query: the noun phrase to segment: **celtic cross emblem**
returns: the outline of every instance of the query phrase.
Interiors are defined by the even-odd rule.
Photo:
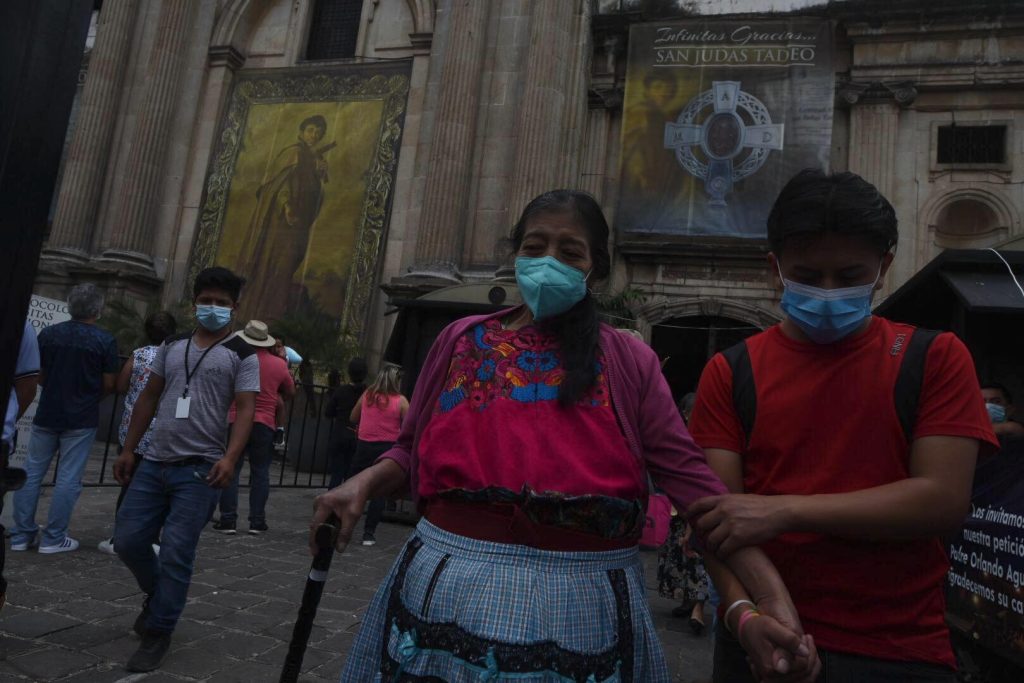
[[[705,190],[709,197],[711,206],[726,207],[725,197],[731,192],[734,183],[758,171],[767,160],[770,150],[782,150],[784,125],[772,123],[768,110],[759,99],[741,90],[740,81],[713,81],[711,89],[702,92],[689,101],[680,113],[675,123],[667,123],[664,132],[664,148],[674,150],[677,161],[684,170],[695,177],[704,180]],[[698,122],[703,111],[709,107],[712,111]],[[694,147],[699,147],[704,159],[695,154]]]

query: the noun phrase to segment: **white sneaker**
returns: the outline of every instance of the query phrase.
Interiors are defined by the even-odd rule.
[[[152,548],[155,555],[159,557],[160,551],[160,545],[158,544],[152,544]]]
[[[12,542],[10,546],[10,550],[16,552],[26,551],[31,548],[37,547],[37,542],[34,537],[31,541],[16,543]]]
[[[78,541],[70,537],[66,536],[60,544],[49,546],[39,546],[38,551],[41,554],[53,554],[57,553],[70,552],[78,549],[79,545]]]
[[[112,555],[116,555],[116,553],[113,544],[113,539],[109,538],[102,541],[98,544],[97,548],[102,552]]]

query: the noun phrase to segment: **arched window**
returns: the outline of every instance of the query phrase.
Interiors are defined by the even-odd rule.
[[[990,194],[974,191],[956,192],[943,200],[929,228],[934,231],[934,241],[937,246],[948,248],[978,248],[997,243],[1009,236],[1010,221],[998,202]]]
[[[360,24],[363,0],[315,0],[313,7],[307,44],[306,60],[328,60],[354,57]]]

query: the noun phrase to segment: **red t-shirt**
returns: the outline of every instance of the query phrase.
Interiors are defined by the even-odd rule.
[[[909,477],[909,448],[894,406],[894,387],[903,353],[915,328],[875,317],[864,333],[828,346],[792,340],[776,326],[747,340],[756,389],[756,417],[748,445],[732,402],[732,378],[728,363],[720,353],[711,360],[701,378],[689,430],[701,447],[726,449],[742,455],[745,492],[765,495],[838,493],[871,488]],[[955,667],[944,617],[943,581],[949,565],[939,538],[884,542],[791,532],[762,546],[778,569],[792,595],[805,628],[822,648],[890,660],[931,662]],[[981,395],[973,362],[964,345],[951,332],[937,336],[928,351],[913,438],[940,435],[968,437],[982,441],[982,451],[998,448]],[[906,335],[900,348],[897,335]]]
[[[277,398],[283,387],[294,390],[294,381],[289,372],[286,362],[265,348],[256,348],[256,354],[258,359],[260,372],[260,390],[256,397],[254,419],[254,423],[262,424],[272,429],[276,428],[276,420]],[[235,419],[235,407],[233,403],[229,412],[229,423],[233,423]]]

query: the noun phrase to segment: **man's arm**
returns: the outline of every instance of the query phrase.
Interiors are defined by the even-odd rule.
[[[979,445],[975,439],[949,436],[929,436],[916,439],[912,445],[908,478],[872,488],[849,492],[800,496],[792,495],[766,496],[734,495],[705,498],[693,504],[687,513],[697,518],[695,525],[706,537],[709,546],[725,556],[741,547],[760,544],[787,532],[810,532],[842,537],[895,540],[941,535],[957,528],[968,512],[973,476]],[[708,449],[709,464],[725,479],[741,462],[739,454],[718,449]]]
[[[230,437],[224,456],[213,467],[207,477],[208,484],[215,488],[226,488],[230,483],[234,475],[235,466],[247,444],[252,426],[255,408],[255,400],[258,392],[243,391],[235,393],[236,419],[230,431]]]
[[[114,373],[103,373],[102,378],[102,395],[105,396],[115,392],[118,374]]]
[[[22,417],[31,403],[35,399],[38,383],[38,374],[25,376],[15,380],[14,385],[18,405],[17,420]]]

